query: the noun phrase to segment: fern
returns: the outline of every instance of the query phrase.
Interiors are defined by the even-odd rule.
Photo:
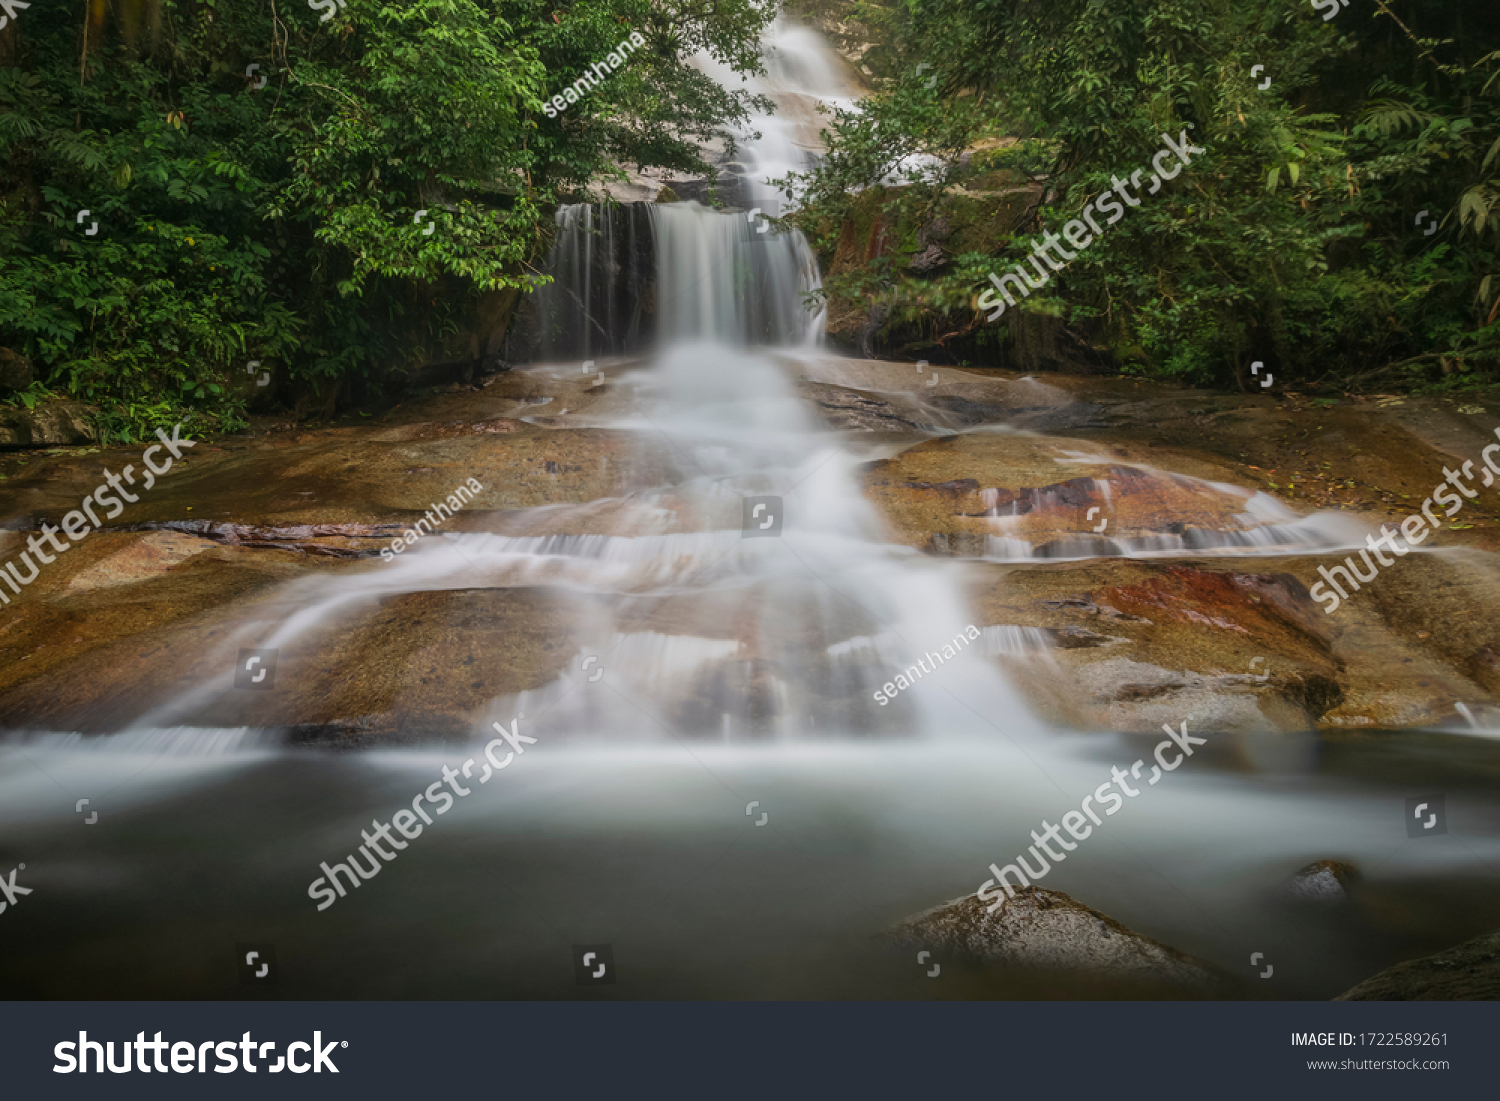
[[[1369,130],[1383,137],[1389,137],[1411,126],[1421,128],[1439,120],[1438,116],[1396,99],[1370,100],[1357,118],[1355,126]]]

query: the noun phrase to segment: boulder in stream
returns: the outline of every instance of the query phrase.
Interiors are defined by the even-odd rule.
[[[1435,955],[1396,964],[1338,996],[1335,1000],[1485,1000],[1500,999],[1500,930],[1481,936]]]
[[[950,901],[899,922],[890,934],[898,943],[1001,967],[1037,971],[1082,973],[1107,982],[1124,982],[1132,986],[1170,990],[1178,995],[1234,997],[1237,988],[1233,978],[1213,965],[1159,943],[1060,892],[1034,887],[1021,887],[992,913],[989,904],[972,895]]]
[[[1323,904],[1341,903],[1349,900],[1349,890],[1359,878],[1358,868],[1351,864],[1324,858],[1307,865],[1299,870],[1288,883],[1286,889],[1287,895],[1296,901]]]

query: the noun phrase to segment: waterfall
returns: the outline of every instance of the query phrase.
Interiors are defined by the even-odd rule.
[[[762,49],[766,74],[743,78],[701,54],[693,63],[727,87],[737,87],[772,100],[774,111],[753,114],[735,142],[737,159],[723,159],[715,186],[719,197],[733,205],[714,210],[698,202],[566,204],[557,210],[557,237],[543,268],[553,281],[534,294],[538,330],[537,358],[550,361],[628,354],[685,340],[707,339],[748,346],[798,346],[819,344],[825,319],[817,260],[800,230],[777,231],[763,215],[778,216],[782,209],[772,180],[809,167],[823,147],[819,133],[825,117],[818,107],[853,105],[854,91],[839,62],[813,31],[778,20],[769,29]],[[693,192],[702,192],[708,184],[694,182]]]
[[[823,314],[809,310],[804,296],[821,287],[815,256],[800,232],[774,233],[760,216],[714,213],[696,203],[676,203],[652,209],[658,264],[659,335],[664,344],[690,339],[714,339],[741,345],[781,345],[814,343],[821,333]]]
[[[590,358],[625,354],[640,350],[650,333],[644,289],[652,282],[652,222],[648,204],[570,204],[559,207],[556,216],[557,235],[543,268],[553,279],[535,293],[539,354],[543,359]]]
[[[764,218],[752,212],[715,212],[695,202],[664,204],[569,204],[558,209],[557,238],[544,267],[554,281],[535,292],[540,358],[551,361],[621,355],[691,339],[714,339],[741,345],[804,345],[818,342],[825,315],[811,296],[821,287],[816,258],[800,231],[776,232]]]
[[[742,76],[701,53],[693,63],[723,86],[771,100],[773,111],[752,113],[743,131],[735,135],[738,160],[728,160],[721,166],[735,177],[726,190],[748,207],[775,205],[779,194],[770,182],[793,171],[805,171],[825,149],[821,135],[833,108],[853,109],[856,103],[855,77],[814,31],[778,18],[767,30],[761,50],[765,74]]]
[[[816,257],[800,231],[778,231],[757,210],[719,211],[684,202],[563,205],[546,269],[554,280],[533,296],[542,349],[549,358],[609,356],[652,349],[636,370],[610,372],[608,393],[624,399],[591,415],[589,426],[665,442],[680,462],[674,482],[610,500],[611,527],[601,532],[591,511],[599,502],[547,505],[522,522],[536,533],[444,535],[374,573],[297,581],[282,597],[292,611],[270,628],[251,624],[226,643],[301,652],[323,633],[394,594],[486,585],[500,589],[559,584],[606,601],[583,601],[588,620],[573,642],[581,654],[598,654],[606,686],[639,703],[639,713],[610,709],[602,693],[579,691],[574,663],[554,679],[492,703],[475,721],[476,732],[520,712],[545,716],[551,738],[647,742],[672,729],[690,737],[732,741],[946,737],[972,723],[973,707],[1006,715],[1009,729],[1034,726],[1020,697],[990,660],[994,655],[1024,656],[1041,648],[1039,640],[978,631],[954,570],[887,541],[880,515],[857,484],[861,458],[816,417],[795,384],[810,371],[824,316],[808,300],[821,284]],[[192,688],[143,719],[142,726],[239,725],[245,700],[216,681]],[[781,129],[768,139],[746,138],[741,146],[757,174],[806,162]],[[810,71],[826,92],[831,76],[807,59],[805,37],[791,36],[802,52],[768,43],[767,69],[783,82]],[[755,538],[746,517],[757,500],[777,523],[776,538]],[[771,204],[764,175],[738,185],[749,201]]]

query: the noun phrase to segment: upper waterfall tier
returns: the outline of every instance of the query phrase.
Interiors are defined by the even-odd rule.
[[[736,345],[805,345],[818,342],[824,321],[821,303],[808,297],[821,286],[815,255],[799,231],[780,233],[755,212],[719,213],[692,202],[665,204],[573,204],[558,209],[558,236],[545,266],[554,281],[536,292],[537,355],[544,359],[588,358],[629,353],[682,341],[712,339]]]

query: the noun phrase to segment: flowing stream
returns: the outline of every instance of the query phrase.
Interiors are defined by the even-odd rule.
[[[245,623],[223,647],[296,648],[349,625],[396,593],[546,585],[578,601],[587,640],[556,681],[491,703],[464,746],[332,752],[295,748],[241,721],[231,675],[185,686],[119,735],[25,734],[0,745],[0,862],[21,861],[34,894],[5,918],[0,994],[15,997],[238,997],[237,945],[273,945],[282,997],[578,997],[571,946],[610,944],[619,983],[587,992],[624,997],[903,997],[1048,996],[1050,987],[994,984],[955,965],[938,981],[878,937],[896,919],[971,891],[1031,843],[1030,831],[1058,818],[1159,739],[1053,729],[1030,712],[1011,676],[1050,659],[1040,632],[973,625],[961,560],[931,557],[892,542],[856,480],[860,464],[887,452],[824,427],[797,390],[798,379],[836,380],[840,362],[817,349],[822,319],[806,305],[818,268],[800,235],[762,231],[754,218],[683,203],[645,209],[565,207],[542,311],[573,343],[530,371],[576,373],[594,355],[611,400],[569,425],[631,432],[674,455],[680,478],[610,505],[608,531],[587,530],[599,503],[536,508],[502,533],[435,537],[381,570],[293,581],[272,603],[283,612]],[[1398,959],[1488,928],[1500,893],[1497,835],[1496,760],[1487,742],[1457,734],[1407,733],[1352,747],[1312,735],[1225,735],[1136,799],[1043,881],[1151,936],[1249,979],[1255,951],[1275,962],[1275,978],[1249,990],[1267,997],[1329,997]],[[1039,550],[999,507],[985,559],[1258,552],[1352,544],[1357,534],[1230,487],[1198,482],[1195,492],[1235,496],[1242,529],[1144,545],[1086,540]],[[853,99],[811,31],[778,27],[769,42],[769,90],[797,107],[741,150],[751,182],[804,163],[807,102]],[[309,886],[447,770],[470,792],[356,890],[320,911]],[[1384,916],[1354,932],[1289,905],[1277,892],[1290,871],[1323,856],[1355,860],[1380,890]],[[1409,842],[1401,819],[1403,795],[1415,782],[1441,792],[1465,835]],[[608,279],[656,282],[655,333],[593,275],[622,255],[651,258]],[[535,740],[482,786],[470,770],[500,723]],[[925,660],[929,673],[882,704],[882,687]],[[73,797],[89,796],[100,821],[84,826]]]

